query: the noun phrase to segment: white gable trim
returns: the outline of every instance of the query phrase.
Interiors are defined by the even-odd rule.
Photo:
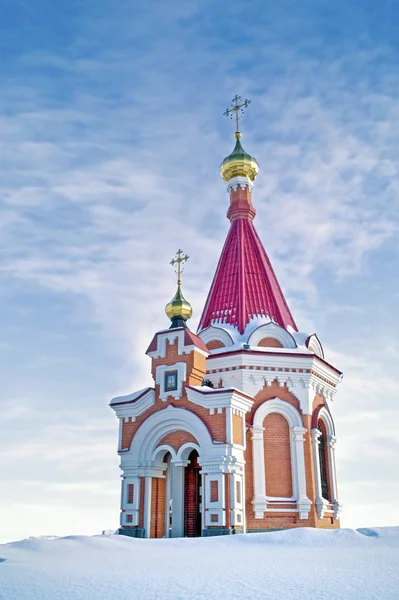
[[[272,338],[280,342],[283,348],[295,349],[297,345],[292,335],[285,329],[273,322],[269,322],[269,323],[262,325],[256,329],[251,334],[248,339],[248,344],[251,346],[258,346],[259,342],[264,338]]]

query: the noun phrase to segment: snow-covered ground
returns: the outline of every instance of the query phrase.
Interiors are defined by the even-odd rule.
[[[52,539],[32,539],[0,545],[0,600],[149,600],[155,599],[192,600],[250,600],[254,599],[293,600],[399,600],[399,526],[373,529],[327,531],[304,529],[218,538],[141,540],[118,536],[71,537]]]

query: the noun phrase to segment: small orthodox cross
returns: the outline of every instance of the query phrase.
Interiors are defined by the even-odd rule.
[[[179,249],[176,254],[177,258],[172,259],[170,263],[173,266],[177,265],[177,270],[176,272],[178,276],[178,280],[177,284],[181,286],[181,274],[183,270],[182,265],[182,263],[186,262],[189,258],[188,254],[183,255],[183,250]]]
[[[231,108],[227,108],[223,114],[224,116],[228,116],[232,119],[235,112],[236,124],[236,132],[239,133],[239,115],[244,113],[244,108],[247,108],[251,101],[247,99],[243,101],[241,96],[236,95],[233,99]]]

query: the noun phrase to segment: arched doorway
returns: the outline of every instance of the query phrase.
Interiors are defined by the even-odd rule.
[[[198,460],[199,456],[197,450],[192,450],[188,457],[188,463],[185,468],[184,479],[184,536],[189,537],[198,537],[202,535],[201,504],[202,498],[200,466]]]

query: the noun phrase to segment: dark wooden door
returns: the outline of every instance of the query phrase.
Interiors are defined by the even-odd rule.
[[[184,535],[188,537],[198,537],[202,535],[201,518],[201,483],[200,466],[198,463],[198,454],[196,450],[193,450],[188,457],[189,463],[185,468],[184,489]]]

